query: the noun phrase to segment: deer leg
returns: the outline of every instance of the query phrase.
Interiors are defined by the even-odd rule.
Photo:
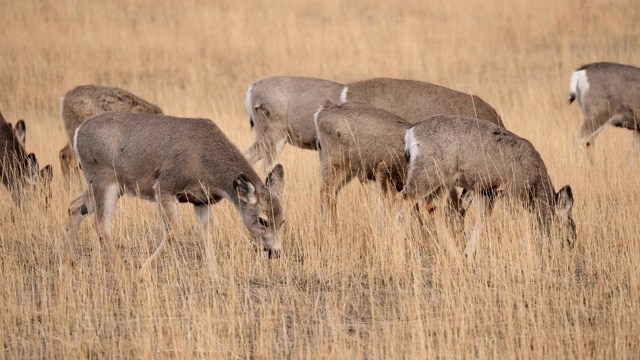
[[[336,169],[333,167],[323,172],[323,183],[321,193],[321,201],[323,221],[330,222],[330,225],[335,227],[337,224],[337,196],[342,187],[344,187],[352,178],[351,174],[347,171],[340,169]]]
[[[145,272],[147,268],[151,266],[163,250],[167,242],[175,240],[174,228],[176,227],[178,219],[178,207],[179,203],[176,197],[170,194],[161,195],[157,193],[156,197],[159,204],[159,211],[163,220],[164,226],[164,233],[162,241],[160,245],[142,266],[138,273],[139,276]]]
[[[477,209],[474,227],[465,247],[464,253],[468,260],[472,260],[476,249],[478,240],[480,237],[484,228],[486,219],[491,214],[493,207],[495,196],[491,194],[476,192],[475,197],[476,207]]]
[[[632,164],[638,161],[637,159],[640,155],[640,128],[637,128],[633,130],[632,151],[632,155],[631,162]]]
[[[69,143],[64,148],[60,150],[59,155],[62,173],[65,184],[68,186],[72,183],[80,182],[80,170],[78,165],[78,161],[74,151]]]
[[[111,230],[113,215],[115,211],[116,204],[120,194],[117,183],[113,183],[102,189],[94,190],[95,207],[96,217],[96,229],[100,239],[103,244],[106,245],[112,264],[119,266],[123,264],[113,243]]]
[[[253,165],[254,164],[256,163],[264,157],[264,151],[263,146],[260,141],[256,140],[244,153],[244,155],[247,159],[249,163]]]
[[[202,204],[200,205],[194,205],[194,211],[197,218],[200,230],[201,237],[204,244],[205,250],[206,259],[209,270],[210,275],[215,277],[217,274],[217,263],[214,251],[209,232],[210,216],[210,206],[207,204]]]

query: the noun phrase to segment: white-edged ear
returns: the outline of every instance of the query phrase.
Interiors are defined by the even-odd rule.
[[[244,174],[240,174],[234,181],[233,187],[237,193],[240,200],[251,205],[258,203],[258,198],[256,189],[254,185]]]
[[[255,104],[253,108],[254,112],[255,113],[259,113],[259,112],[264,114],[264,116],[269,117],[270,115],[270,113],[265,104]]]
[[[22,145],[24,147],[25,142],[26,138],[26,126],[25,121],[21,119],[16,124],[15,129],[14,127],[14,132],[18,140]]]
[[[574,201],[571,188],[569,185],[566,185],[555,194],[555,211],[557,215],[562,216],[570,216]]]
[[[282,164],[277,164],[271,171],[268,175],[265,183],[268,188],[273,191],[280,196],[282,193],[284,185],[284,172]]]

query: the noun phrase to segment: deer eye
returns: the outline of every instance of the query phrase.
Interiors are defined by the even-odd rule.
[[[259,217],[258,220],[261,226],[265,227],[266,228],[270,227],[269,226],[268,221],[266,219]]]

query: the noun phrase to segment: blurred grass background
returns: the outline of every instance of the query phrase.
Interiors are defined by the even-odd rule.
[[[265,1],[41,1],[0,1],[0,110],[8,121],[27,120],[27,149],[36,153],[41,163],[55,165],[53,205],[47,211],[38,200],[24,206],[11,221],[11,198],[6,190],[0,190],[0,320],[1,355],[7,358],[446,358],[637,358],[639,354],[639,197],[638,160],[630,164],[631,132],[607,128],[597,140],[593,166],[573,143],[583,117],[577,105],[567,105],[570,73],[582,64],[601,60],[639,65],[640,9],[634,0],[504,1]],[[69,273],[60,269],[69,201],[77,195],[62,185],[57,153],[66,143],[58,99],[74,86],[90,83],[122,87],[160,106],[169,115],[213,119],[242,151],[253,141],[244,107],[246,87],[259,78],[278,75],[310,76],[344,82],[379,76],[424,80],[481,96],[498,110],[509,129],[531,141],[540,152],[557,189],[566,184],[573,186],[579,239],[574,251],[541,255],[546,247],[528,233],[529,216],[521,210],[497,208],[472,264],[460,264],[444,254],[438,242],[410,237],[397,244],[378,237],[378,215],[374,187],[351,184],[340,193],[341,233],[325,231],[319,212],[319,173],[317,153],[286,147],[282,161],[286,171],[284,253],[279,261],[269,261],[254,253],[237,213],[227,202],[214,207],[211,236],[216,251],[220,277],[210,278],[193,214],[183,205],[177,243],[167,249],[147,281],[137,283],[132,274],[158,244],[162,229],[153,204],[130,198],[120,200],[114,223],[114,237],[128,270],[118,271],[107,262],[90,220],[84,222],[75,251],[79,264]],[[532,252],[523,253],[522,240],[532,242]]]

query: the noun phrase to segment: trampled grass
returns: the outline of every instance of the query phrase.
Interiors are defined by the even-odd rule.
[[[630,164],[631,132],[607,128],[597,140],[592,165],[573,143],[582,118],[578,105],[567,105],[569,74],[584,62],[609,61],[639,65],[640,9],[634,1],[447,1],[215,1],[50,1],[0,2],[0,110],[9,121],[27,120],[27,149],[36,153],[41,163],[55,165],[52,202],[47,210],[38,198],[11,215],[11,196],[0,189],[0,354],[7,358],[196,358],[637,358],[640,354],[640,242],[640,180],[637,163]],[[178,241],[168,248],[145,280],[138,283],[133,274],[160,242],[161,224],[154,204],[131,198],[120,199],[114,222],[114,237],[126,269],[113,268],[99,243],[90,218],[80,229],[80,241],[71,248],[78,261],[73,270],[59,267],[65,255],[67,206],[78,193],[63,188],[57,155],[66,142],[58,99],[77,84],[96,83],[124,88],[160,106],[169,115],[212,118],[242,151],[254,140],[243,108],[247,85],[258,78],[277,75],[310,76],[345,82],[382,75],[433,82],[481,96],[499,111],[509,129],[531,141],[542,154],[557,190],[566,183],[573,187],[579,240],[573,251],[550,250],[527,231],[531,219],[525,211],[498,205],[471,265],[445,253],[438,242],[413,236],[394,242],[378,236],[379,214],[373,185],[350,184],[339,194],[340,231],[337,235],[325,229],[320,214],[317,153],[286,147],[282,160],[286,172],[284,246],[282,259],[269,261],[252,250],[246,231],[231,204],[221,202],[213,211],[210,236],[216,253],[217,276],[211,277],[191,207],[182,205]],[[531,245],[524,253],[523,240]]]

